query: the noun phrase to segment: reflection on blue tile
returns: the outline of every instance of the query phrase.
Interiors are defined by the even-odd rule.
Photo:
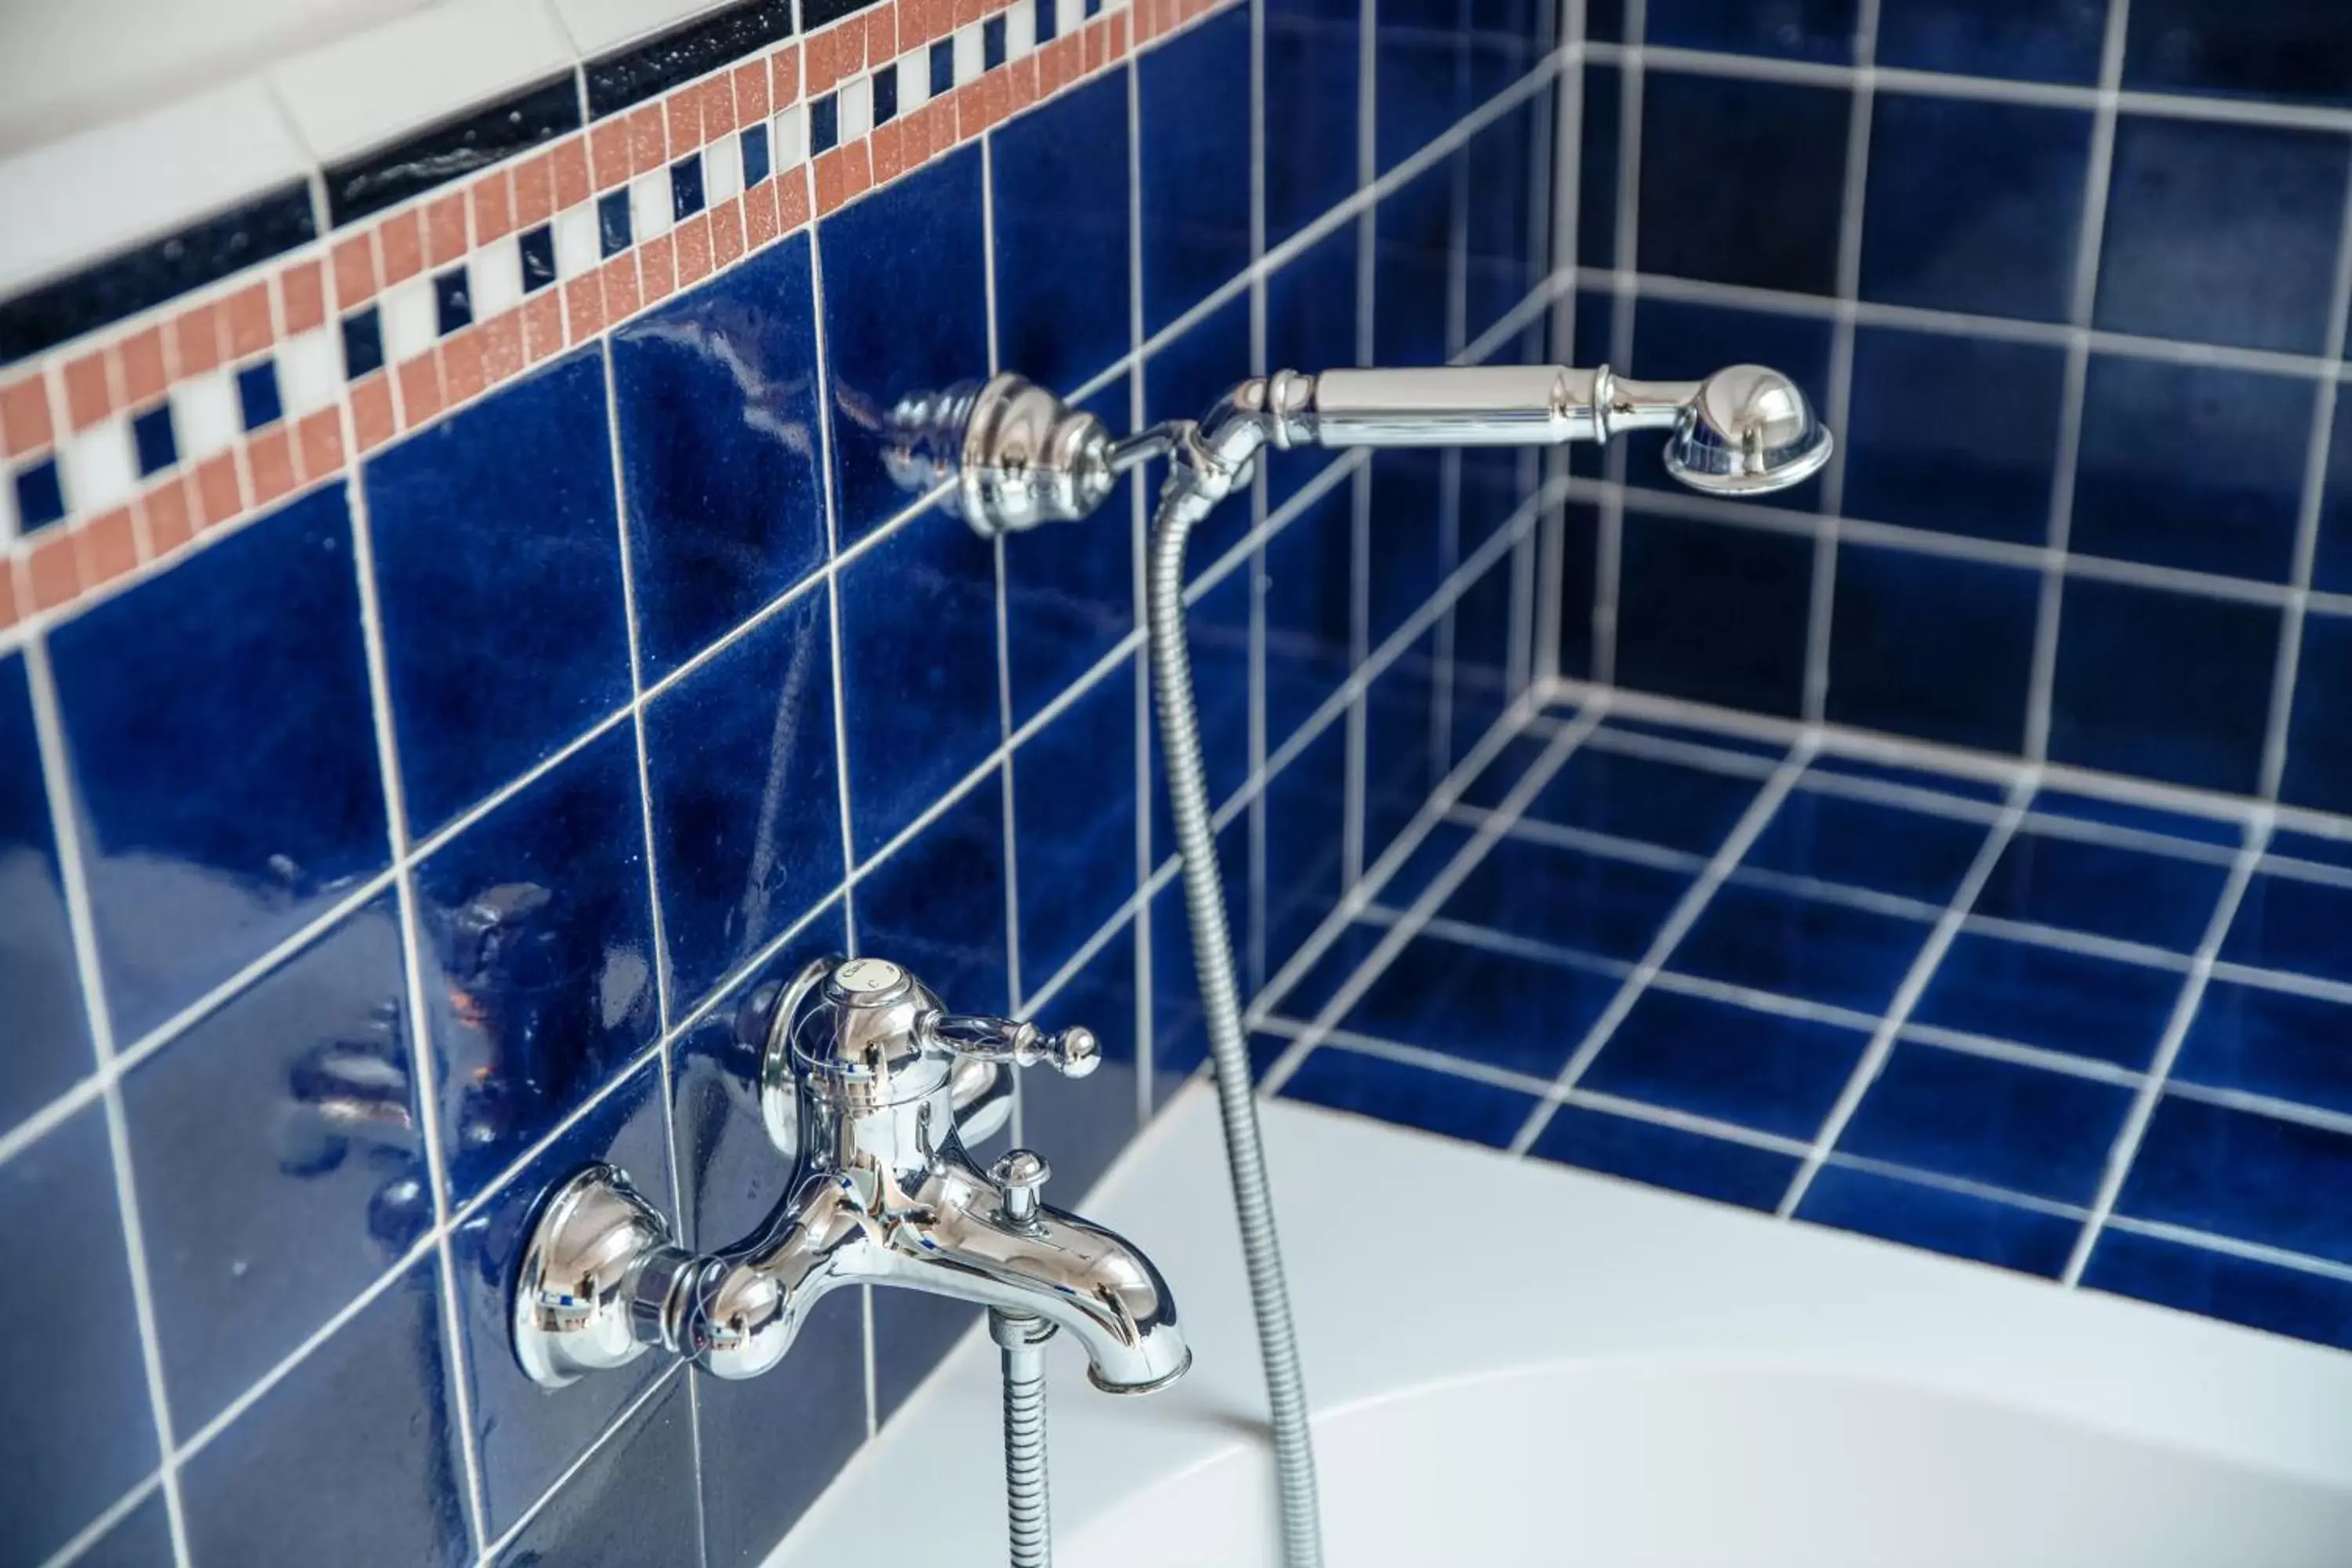
[[[1814,545],[1811,539],[1631,511],[1625,518],[1619,609],[1618,679],[1623,684],[1672,696],[1792,716],[1801,708]]]
[[[997,682],[994,554],[992,547],[958,519],[934,510],[908,524],[854,563],[838,579],[846,759],[854,853],[861,861],[875,853],[985,758],[1001,740]]]
[[[2126,89],[2210,93],[2269,100],[2344,104],[2352,101],[2352,36],[2339,9],[2326,4],[2246,6],[2225,0],[2137,0],[2130,14],[2122,81]]]
[[[236,531],[173,569],[86,612],[49,634],[65,732],[75,767],[94,922],[117,1041],[129,1043],[304,926],[388,860],[389,848],[342,489],[331,486]]]
[[[1742,867],[1870,889],[1941,906],[1949,900],[1979,851],[1988,829],[1983,822],[1933,815],[1874,802],[1799,788],[1786,797],[1743,858]]]
[[[360,910],[128,1074],[121,1091],[132,1147],[152,1290],[173,1307],[156,1322],[175,1425],[198,1429],[395,1261],[433,1221],[430,1177],[418,1123],[398,913],[389,894]]]
[[[481,1464],[490,1537],[513,1527],[520,1517],[665,1369],[654,1355],[560,1390],[543,1389],[525,1377],[512,1353],[510,1335],[511,1287],[539,1205],[547,1194],[587,1164],[609,1162],[628,1173],[640,1194],[667,1215],[674,1213],[657,1062],[646,1064],[454,1230],[451,1247],[478,1456]]]
[[[1126,353],[1129,342],[1129,106],[1124,72],[1115,72],[1015,118],[995,131],[992,138],[992,224],[999,363],[1047,387],[1069,392]]]
[[[1138,858],[1136,803],[1138,712],[1135,667],[1130,662],[1116,668],[1023,744],[1013,758],[1014,827],[1019,851],[1020,946],[1024,994],[1043,986],[1135,892]]]
[[[1311,1053],[1282,1090],[1284,1097],[1496,1148],[1507,1146],[1540,1101],[1529,1093],[1326,1045]]]
[[[1796,1156],[1707,1135],[1576,1106],[1560,1106],[1530,1151],[1536,1156],[1722,1202],[1763,1210],[1775,1207],[1800,1167]]]
[[[557,751],[632,697],[603,361],[592,349],[510,386],[369,460],[365,476],[389,679],[412,831],[421,836]]]
[[[1554,1078],[1619,988],[1622,975],[1610,968],[1578,967],[1483,949],[1423,933],[1406,944],[1341,1021],[1349,1030],[1545,1080]]]
[[[1264,144],[1283,151],[1264,160],[1265,244],[1279,244],[1354,190],[1358,166],[1359,32],[1364,7],[1355,0],[1265,0],[1262,14]]]
[[[1044,1153],[1053,1165],[1053,1203],[1075,1209],[1138,1131],[1138,939],[1132,923],[1122,926],[1044,1009],[1028,1009],[1042,1028],[1084,1026],[1096,1034],[1103,1054],[1097,1069],[1084,1079],[1069,1079],[1049,1069],[1024,1071],[1019,1083],[1021,1143]]]
[[[191,1558],[207,1563],[323,1562],[452,1565],[473,1561],[461,1495],[458,1439],[447,1391],[435,1265],[423,1259],[344,1325],[180,1469],[180,1484]]]
[[[0,994],[9,997],[10,1030],[7,1048],[0,1054],[0,1128],[13,1126],[91,1069],[94,1065],[76,967],[49,807],[39,760],[24,658],[15,655],[0,659]]]
[[[823,560],[825,539],[815,471],[819,444],[809,239],[799,235],[615,331],[612,347],[621,455],[625,478],[634,595],[647,680],[665,675],[799,581]]]
[[[1645,273],[1826,295],[1835,291],[1844,152],[1851,119],[1846,91],[1816,86],[1682,74],[1654,68],[1643,78],[1638,266]],[[1752,150],[1765,145],[1806,148],[1806,155],[1756,163]],[[1643,376],[1669,374],[1637,363]],[[1744,171],[1738,180],[1724,178],[1731,167]]]
[[[2091,358],[2086,385],[2069,548],[2077,552],[2285,583],[2290,574],[2315,388],[2307,379],[2104,355]]]
[[[1697,921],[1671,953],[1668,963],[1677,971],[1780,994],[1876,1013],[1889,1004],[1929,932],[1928,923],[1853,907],[1731,882],[1717,889]]]
[[[1003,802],[1000,773],[993,770],[862,881],[856,896],[859,951],[888,957],[916,974],[956,1011],[1003,1015],[1010,1005],[1005,931],[1006,916]]]
[[[2323,353],[2338,225],[2312,216],[2339,213],[2346,195],[2347,160],[2342,137],[2323,132],[2126,114],[2117,122],[2094,324],[2106,330],[2304,353]]]
[[[1719,0],[1650,0],[1645,10],[1645,41],[1654,44],[1843,64],[1853,59],[1858,9],[1857,0],[1769,0],[1759,5],[1726,5]]]
[[[1860,281],[1861,297],[1891,304],[2063,322],[2069,313],[2093,117],[2085,110],[1884,92],[1874,101]]]
[[[2263,871],[2250,880],[2219,954],[2224,960],[2313,975],[2326,980],[2352,981],[2352,889]]]
[[[2000,856],[1973,907],[1976,914],[2046,925],[2188,952],[2194,951],[2203,934],[2227,875],[2222,866],[2030,830],[2018,832]]]
[[[846,548],[910,503],[885,469],[883,420],[899,398],[983,378],[988,366],[981,148],[968,145],[823,219],[817,231],[824,278],[824,342],[830,376],[833,484],[838,505],[838,545]]]
[[[2101,1235],[2083,1277],[2084,1286],[2347,1350],[2352,1350],[2352,1281],[2108,1227]]]
[[[834,719],[834,672],[824,594],[811,591],[648,704],[645,719],[650,812],[674,1016],[690,1010],[721,979],[828,895],[845,876]]]
[[[1253,17],[1248,9],[1234,9],[1213,17],[1142,53],[1136,64],[1139,110],[1143,325],[1147,334],[1160,330],[1243,269],[1251,260],[1250,188],[1233,174],[1249,165],[1253,114],[1248,100]]]
[[[2352,1010],[2340,1002],[2216,980],[2204,992],[2174,1068],[2176,1081],[2276,1098],[2300,1105],[2352,1112]]]
[[[1864,325],[1854,335],[1852,405],[1843,437],[1847,457],[1843,508],[1848,516],[2020,543],[2040,542],[2046,530],[2064,384],[2064,352],[2053,346]]]
[[[2257,787],[2277,653],[2281,613],[2273,606],[2074,577],[2065,584],[2053,700],[2050,758],[2106,771],[2244,795]]]
[[[442,1147],[454,1201],[463,1201],[612,1078],[656,1033],[658,1010],[634,739],[624,726],[597,740],[432,854],[416,871],[417,938],[441,1102]]]
[[[2079,1226],[2076,1221],[1994,1200],[1913,1182],[1876,1172],[1832,1163],[1821,1168],[1796,1213],[1801,1219],[2047,1278],[2058,1278],[2068,1262]]]
[[[2352,1214],[2339,1199],[2352,1181],[2352,1134],[2168,1095],[2159,1102],[2116,1205],[2116,1213],[2342,1262],[2352,1262]]]
[[[2012,754],[2023,747],[2042,582],[2041,574],[2027,569],[1849,543],[1837,552],[1826,712],[1831,721]]]
[[[19,1324],[78,1325],[71,1334],[16,1334],[0,1352],[0,1384],[7,1388],[10,1419],[0,1425],[0,1502],[7,1517],[10,1555],[26,1563],[43,1562],[155,1467],[157,1456],[103,1107],[90,1104],[0,1166],[0,1238],[16,1258],[39,1260],[0,1274],[0,1309]]]
[[[1753,800],[1760,781],[1753,775],[1713,771],[1673,761],[1605,749],[1593,741],[1580,748],[1538,794],[1525,815],[1528,820],[1566,826],[1706,856],[1714,852]]]
[[[1955,936],[1911,1016],[1912,1021],[2058,1050],[2137,1069],[2145,1068],[2153,1058],[2185,981],[2183,973],[1966,931]]]
[[[1630,961],[1640,957],[1693,878],[1689,872],[1611,858],[1516,837],[1506,837],[1481,859],[1439,911],[1446,917],[1602,957]]]
[[[696,1454],[687,1377],[683,1373],[618,1430],[569,1479],[496,1560],[501,1568],[627,1568],[668,1558],[698,1535]]]
[[[2091,85],[2097,79],[2108,0],[1882,0],[1874,58],[1882,65],[1977,76],[2000,77]]]
[[[2136,1096],[2133,1089],[1906,1041],[1896,1047],[1868,1089],[1838,1143],[1840,1152],[2062,1202],[2088,1205],[2096,1193],[2118,1130]]]
[[[1869,1039],[1863,1032],[1653,988],[1641,996],[1583,1076],[1581,1088],[1791,1138],[1811,1140],[1832,1108]]]
[[[2305,618],[2294,696],[2286,762],[2279,789],[2283,801],[2352,815],[2352,618],[2314,612]]]

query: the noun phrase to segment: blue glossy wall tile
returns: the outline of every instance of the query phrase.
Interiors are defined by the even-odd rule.
[[[1283,1089],[1283,1097],[1498,1148],[1508,1145],[1541,1101],[1524,1090],[1454,1077],[1334,1046],[1314,1050]]]
[[[1618,679],[1629,686],[1684,698],[1780,714],[1795,714],[1801,703],[1813,548],[1810,539],[1757,531],[1738,531],[1678,518],[1629,513],[1625,520],[1619,611]]]
[[[612,363],[639,646],[648,683],[668,673],[804,577],[824,559],[825,539],[816,469],[820,444],[809,238],[798,234],[735,269],[626,324],[614,335]]]
[[[2039,543],[2045,534],[2064,397],[2065,355],[2055,346],[2015,343],[1970,336],[1867,326],[1855,331],[1852,399],[1845,430],[1843,510],[1847,516],[2018,543]]]
[[[1135,783],[1139,763],[1136,667],[1131,661],[1119,664],[1052,719],[1017,752],[1013,766],[1014,837],[1021,849],[1019,889],[1021,983],[1025,994],[1041,987],[1131,898],[1137,884],[1139,846]]]
[[[2053,759],[2118,773],[2246,795],[2256,788],[2277,650],[2279,611],[2268,606],[2075,577],[2065,587],[2053,695],[2050,750]]]
[[[1943,1188],[1869,1170],[1832,1163],[1819,1170],[1795,1213],[1801,1219],[2054,1279],[2066,1267],[2079,1226],[2076,1221],[1969,1193]]]
[[[0,993],[9,996],[12,1014],[10,1047],[0,1055],[0,1125],[9,1125],[37,1110],[95,1066],[76,967],[50,808],[44,783],[24,658],[0,658]]]
[[[2352,813],[2352,712],[2346,711],[2347,698],[2352,698],[2352,618],[2315,613],[2305,618],[2291,714],[2287,759],[2281,783],[2282,799],[2341,814]]]
[[[1541,276],[1533,231],[1549,218],[1539,206],[1549,192],[1534,186],[1538,125],[1534,100],[1524,100],[1474,133],[1459,157],[1464,192],[1464,336],[1474,342],[1528,295]],[[1505,361],[1535,359],[1541,341],[1539,332],[1522,336],[1523,351],[1500,355]]]
[[[2137,0],[2130,16],[2124,60],[2124,85],[2135,90],[2176,91],[2339,105],[2352,102],[2352,34],[2342,26],[2342,16],[2326,4],[2246,7],[2211,0]]]
[[[299,930],[388,860],[384,806],[362,651],[350,530],[341,490],[317,491],[58,629],[51,637],[58,699],[81,808],[80,826],[98,945],[116,1038],[131,1042]]]
[[[1138,1048],[1139,942],[1133,924],[1121,925],[1044,1007],[1024,1008],[1045,1028],[1085,1026],[1096,1034],[1102,1054],[1097,1070],[1083,1079],[1069,1079],[1050,1070],[1023,1073],[1019,1082],[1019,1141],[1027,1147],[1050,1151],[1054,1203],[1076,1208],[1126,1146],[1139,1126],[1140,1055]]]
[[[1450,159],[1424,171],[1384,196],[1374,208],[1374,275],[1373,363],[1391,365],[1444,363],[1451,356],[1448,309],[1455,269],[1455,218],[1467,195],[1458,190],[1459,161]]]
[[[1700,855],[1711,855],[1748,807],[1759,782],[1754,777],[1696,767],[1677,761],[1614,750],[1593,742],[1574,752],[1528,805],[1527,821],[1555,824]]]
[[[420,837],[557,751],[631,699],[629,655],[602,357],[584,351],[485,400],[368,463],[366,486],[389,683],[412,833]]]
[[[2086,1207],[2097,1192],[2117,1131],[2135,1098],[2131,1088],[1908,1042],[1897,1046],[1868,1089],[1838,1142],[1840,1151],[1949,1177]]]
[[[624,1424],[552,1497],[496,1559],[510,1568],[618,1568],[660,1560],[699,1536],[693,1417],[685,1377],[679,1374]]]
[[[2112,1228],[2104,1232],[2084,1273],[2084,1286],[2345,1349],[2352,1349],[2352,1283],[2314,1271],[2304,1271]]]
[[[1254,50],[1251,16],[1236,8],[1189,30],[1140,58],[1136,73],[1139,109],[1143,324],[1146,333],[1157,332],[1243,269],[1252,260],[1250,196],[1247,184],[1233,175],[1248,165],[1254,117],[1249,85]]]
[[[1742,868],[1770,871],[1846,887],[1856,887],[1942,906],[1958,889],[1985,839],[1987,825],[1801,786],[1826,780],[1811,773],[1783,799],[1743,858]]]
[[[1717,0],[1650,0],[1645,8],[1646,41],[1663,45],[1831,63],[1851,61],[1859,8],[1857,0],[1762,0],[1755,5],[1724,5]]]
[[[1424,933],[1406,945],[1341,1021],[1344,1027],[1379,1038],[1547,1082],[1556,1076],[1617,989],[1617,976],[1595,967],[1578,967],[1483,949]]]
[[[1342,721],[1327,725],[1293,763],[1268,782],[1265,808],[1265,947],[1276,960],[1296,951],[1339,903],[1346,882],[1345,826],[1347,799],[1348,726]]]
[[[1712,1000],[1652,989],[1636,1002],[1580,1080],[1590,1089],[1786,1137],[1810,1140],[1835,1102],[1869,1038],[1864,1033],[1808,1020],[1746,1011]]]
[[[2352,1138],[2336,1131],[2167,1095],[2155,1109],[2132,1171],[2116,1200],[2116,1212],[2233,1239],[2271,1246],[2340,1263],[2352,1261],[2352,1220],[2333,1198],[2352,1177]]]
[[[1643,79],[1638,262],[1643,272],[1820,295],[1834,293],[1844,148],[1851,118],[1845,91],[1777,81],[1745,80],[1653,69]],[[1757,166],[1748,153],[1759,144],[1805,147],[1808,154]],[[1744,177],[1727,181],[1725,170],[1740,167]]]
[[[2224,866],[2106,843],[2091,841],[2027,827],[2013,836],[1994,866],[1972,909],[1979,914],[2104,936],[2184,953],[2196,950],[2227,879]]]
[[[857,929],[860,950],[887,954],[905,964],[961,1011],[1003,1014],[1009,1008],[1006,931],[1004,803],[1000,772],[992,772],[926,825],[902,850],[859,884],[856,893]]]
[[[1515,837],[1504,839],[1472,868],[1440,910],[1446,916],[1603,958],[1631,961],[1640,957],[1660,922],[1687,888],[1693,874]]]
[[[1137,624],[1137,604],[1134,563],[1139,531],[1133,522],[1135,480],[1098,513],[1084,548],[1008,551],[1003,564],[1008,669],[1013,724],[1019,727],[1108,654]],[[1129,389],[1118,384],[1086,405],[1112,429],[1126,424]]]
[[[2185,980],[2179,971],[1964,930],[1955,937],[1911,1015],[1915,1022],[2083,1056],[2136,1070],[2146,1068],[2154,1058]]]
[[[1538,1157],[1662,1186],[1717,1201],[1767,1211],[1777,1205],[1799,1170],[1800,1162],[1790,1154],[1574,1105],[1559,1107],[1529,1152]]]
[[[1360,29],[1363,6],[1356,0],[1265,0],[1262,18],[1264,136],[1284,153],[1267,163],[1265,195],[1265,240],[1269,247],[1279,243],[1351,193],[1357,184]],[[1459,116],[1447,113],[1444,125]]]
[[[1824,900],[1748,886],[1728,885],[1718,889],[1699,919],[1671,953],[1669,961],[1676,970],[1761,991],[1875,1015],[1886,1009],[1929,931],[1923,921]]]
[[[1350,559],[1354,509],[1352,485],[1342,483],[1312,501],[1267,545],[1263,561],[1263,600],[1266,642],[1266,730],[1271,745],[1289,738],[1339,688],[1349,674],[1352,598]]]
[[[2352,1113],[2352,1068],[2340,1047],[2352,1016],[2340,1002],[2227,981],[2215,981],[2205,992],[2175,1064],[2177,1081],[2266,1097],[2287,1103]]]
[[[1942,559],[1907,552],[1846,544],[1837,553],[1826,713],[1832,721],[1992,752],[2014,752],[2023,746],[2042,579],[2038,573],[2010,566]]]
[[[2097,80],[2108,0],[1882,0],[1874,56],[1879,64],[1959,74],[2090,85]]]
[[[1125,355],[1129,343],[1130,206],[1129,98],[1124,77],[1115,74],[1053,101],[995,133],[991,163],[999,363],[1045,385],[1068,393]]]

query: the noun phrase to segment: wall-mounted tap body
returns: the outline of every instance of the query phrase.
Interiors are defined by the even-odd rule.
[[[665,1220],[609,1165],[584,1170],[549,1196],[516,1281],[512,1330],[519,1362],[532,1378],[551,1387],[661,1347],[728,1379],[757,1375],[781,1362],[814,1302],[842,1285],[866,1283],[919,1289],[1034,1317],[1069,1332],[1087,1352],[1093,1382],[1108,1392],[1149,1392],[1176,1380],[1191,1363],[1166,1284],[1144,1254],[1109,1230],[1004,1191],[967,1156],[956,1127],[957,1064],[975,1058],[1009,1067],[1045,1061],[1076,1077],[1097,1061],[1094,1037],[1078,1028],[1048,1037],[1024,1022],[953,1015],[898,965],[871,958],[811,965],[775,1007],[762,1065],[761,1106],[772,1137],[783,1130],[798,1154],[784,1198],[749,1238],[711,1255],[674,1246]]]

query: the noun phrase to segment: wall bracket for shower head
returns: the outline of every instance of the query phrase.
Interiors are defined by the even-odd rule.
[[[886,461],[900,484],[916,490],[952,482],[952,508],[990,536],[1090,515],[1114,490],[1118,474],[1151,458],[1183,448],[1195,468],[1241,484],[1259,447],[1527,446],[1607,440],[1629,430],[1664,429],[1664,466],[1683,484],[1706,493],[1740,498],[1785,489],[1816,473],[1831,458],[1834,442],[1792,380],[1766,367],[1739,363],[1694,382],[1643,382],[1615,375],[1609,367],[1466,366],[1330,370],[1313,376],[1286,370],[1239,384],[1200,423],[1173,422],[1115,439],[1100,420],[1013,374],[906,399],[891,413]]]

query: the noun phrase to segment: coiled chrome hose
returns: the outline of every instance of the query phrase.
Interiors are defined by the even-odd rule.
[[[1052,1555],[1046,1455],[1046,1418],[1044,1341],[1053,1331],[1034,1315],[994,1309],[989,1314],[992,1335],[1002,1348],[1003,1412],[1008,1513],[1010,1568],[1050,1568]]]
[[[1171,473],[1150,534],[1146,586],[1147,616],[1160,740],[1196,966],[1251,1296],[1258,1325],[1276,1459],[1284,1560],[1288,1568],[1319,1568],[1321,1558],[1315,1468],[1296,1337],[1272,1207],[1221,880],[1186,637],[1183,572],[1190,533],[1239,476],[1213,473],[1206,485],[1198,464],[1215,462],[1187,432],[1175,444]]]

